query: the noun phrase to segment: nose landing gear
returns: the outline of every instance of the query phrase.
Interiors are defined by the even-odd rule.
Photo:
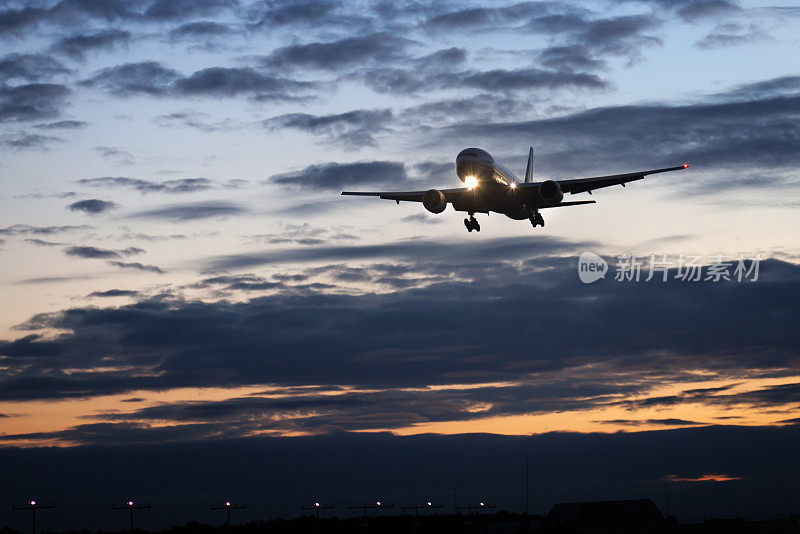
[[[541,214],[537,212],[536,212],[531,215],[529,219],[534,229],[538,226],[536,225],[541,225],[542,227],[546,226],[543,218]]]
[[[472,213],[469,218],[464,218],[464,224],[470,234],[474,230],[480,233],[480,226],[478,222]]]

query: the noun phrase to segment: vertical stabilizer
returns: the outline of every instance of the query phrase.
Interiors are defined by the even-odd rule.
[[[529,156],[525,176],[524,183],[531,183],[533,179],[533,160],[534,150],[531,145],[529,152]]]

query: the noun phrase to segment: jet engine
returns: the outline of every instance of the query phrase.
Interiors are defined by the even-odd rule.
[[[539,196],[545,201],[549,203],[558,204],[563,200],[564,194],[557,182],[552,180],[548,180],[541,183],[539,187]]]
[[[429,211],[436,214],[443,212],[447,206],[447,202],[444,194],[440,191],[436,189],[430,189],[423,195],[423,206]]]

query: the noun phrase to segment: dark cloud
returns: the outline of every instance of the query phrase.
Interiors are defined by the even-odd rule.
[[[25,82],[29,83],[52,79],[55,76],[69,73],[71,71],[55,59],[49,56],[40,54],[23,54],[13,53],[0,58],[0,84],[4,84],[11,81],[16,82]]]
[[[613,172],[623,164],[647,168],[674,165],[684,162],[701,162],[704,167],[717,170],[774,169],[793,167],[800,163],[796,140],[800,135],[800,123],[796,119],[800,111],[800,93],[784,96],[741,99],[730,97],[709,102],[682,104],[656,103],[598,108],[553,118],[518,122],[464,123],[441,130],[443,137],[468,137],[486,145],[507,143],[521,138],[546,140],[547,152],[544,157],[540,151],[537,167],[546,174],[555,173],[563,174],[605,168]],[[783,180],[773,173],[773,184]]]
[[[38,134],[33,134],[22,133],[14,135],[15,134],[4,136],[0,135],[0,145],[15,149],[32,149],[30,148],[46,149],[51,143],[64,141],[63,139],[52,136],[46,136]]]
[[[18,235],[51,235],[61,233],[79,232],[94,229],[94,226],[84,225],[45,226],[35,226],[24,224],[16,224],[11,226],[0,229],[0,235],[5,235],[9,236]]]
[[[668,397],[647,395],[652,389],[669,383],[716,379],[740,382],[750,377],[784,376],[796,357],[798,347],[790,326],[796,321],[795,298],[800,282],[797,266],[773,260],[762,262],[759,282],[699,282],[620,283],[608,280],[587,287],[576,276],[576,253],[592,246],[549,239],[514,238],[473,244],[408,241],[389,246],[317,247],[224,258],[215,262],[218,269],[274,264],[285,275],[287,262],[314,261],[323,267],[308,266],[296,292],[290,279],[268,279],[261,275],[213,274],[198,287],[250,290],[276,290],[275,294],[245,301],[189,301],[158,297],[117,308],[78,308],[36,316],[19,328],[66,332],[51,339],[33,335],[0,344],[0,362],[11,371],[0,382],[0,399],[96,395],[139,389],[244,385],[266,383],[290,386],[307,384],[309,368],[326,368],[326,384],[396,389],[439,384],[511,382],[503,387],[456,388],[423,396],[412,407],[411,392],[352,398],[370,405],[384,425],[429,419],[441,420],[509,413],[545,413],[612,406],[634,409],[690,403],[765,408],[797,403],[800,389],[796,383],[745,391],[690,389]],[[361,428],[373,423],[358,422],[358,412],[336,410],[336,424]],[[356,295],[329,293],[331,279],[358,284],[362,292]],[[369,283],[397,288],[383,293],[368,293]],[[530,317],[524,329],[507,317]],[[332,424],[332,417],[321,417],[308,425]],[[405,404],[407,417],[389,418]],[[554,333],[569,331],[570,343]],[[106,370],[110,361],[123,371]]]
[[[112,261],[107,262],[113,266],[123,269],[129,269],[141,271],[146,272],[153,272],[159,274],[163,274],[166,272],[159,267],[154,265],[149,265],[138,262],[130,262]]]
[[[165,67],[154,61],[129,63],[100,70],[91,77],[80,82],[80,85],[101,88],[113,94],[124,96],[139,94],[147,94],[155,96],[166,95],[170,89],[170,84],[181,77],[177,71]]]
[[[442,218],[437,218],[427,215],[423,213],[411,215],[402,218],[400,222],[407,223],[413,223],[430,225],[435,224],[439,224],[443,222]]]
[[[88,124],[87,122],[74,120],[63,120],[59,121],[38,125],[35,127],[42,129],[68,130],[75,129],[85,128]]]
[[[62,246],[66,244],[64,243],[54,242],[40,239],[32,238],[27,238],[23,241],[38,246],[43,246],[47,247],[52,246]]]
[[[221,202],[204,202],[180,204],[136,212],[130,217],[139,218],[158,219],[169,220],[177,222],[210,218],[217,218],[242,215],[249,211],[237,203]]]
[[[695,46],[702,49],[715,49],[736,46],[747,43],[760,40],[768,39],[767,34],[757,26],[752,24],[747,27],[737,23],[729,23],[719,25],[710,33],[705,37],[697,42]]]
[[[620,419],[601,421],[596,421],[605,424],[635,426],[648,425],[671,426],[695,426],[708,424],[693,421],[674,418],[668,418],[664,419],[650,419],[642,420]]]
[[[210,189],[214,183],[211,180],[204,178],[181,179],[169,180],[158,182],[148,180],[125,177],[98,177],[100,178],[82,179],[77,181],[82,185],[93,187],[125,187],[132,188],[144,194],[154,192],[171,194],[188,193]]]
[[[505,118],[509,119],[528,115],[532,108],[530,100],[522,98],[514,98],[510,96],[497,93],[492,94],[483,93],[475,96],[430,101],[404,109],[399,116],[402,120],[440,126],[470,119],[483,119],[496,122]]]
[[[596,58],[590,54],[586,47],[579,45],[570,45],[566,46],[555,46],[545,49],[540,53],[539,58],[540,63],[549,68],[558,69],[558,68],[582,71],[589,71],[601,69],[605,66],[605,61]]]
[[[131,290],[114,289],[103,291],[96,291],[91,293],[86,297],[100,297],[104,298],[109,297],[135,297],[141,294],[137,291]]]
[[[146,18],[154,20],[171,20],[192,18],[195,17],[204,17],[217,14],[224,11],[231,11],[239,8],[239,3],[235,0],[158,0],[153,3],[145,10],[144,15]]]
[[[118,250],[112,250],[89,246],[72,246],[64,249],[65,255],[76,257],[90,259],[97,259],[120,258],[145,253],[146,251],[142,249],[134,247],[130,247],[126,249]]]
[[[272,2],[266,5],[267,10],[261,15],[259,21],[253,26],[257,28],[289,25],[294,26],[312,26],[317,27],[321,25],[335,23],[336,19],[332,14],[336,8],[336,3],[324,0],[314,1],[293,1]]]
[[[99,214],[113,209],[117,207],[117,203],[110,201],[105,201],[97,199],[88,199],[79,201],[69,204],[68,208],[72,211],[81,211],[88,214]]]
[[[260,100],[297,100],[303,98],[302,94],[314,87],[314,83],[297,81],[285,78],[276,77],[248,68],[213,67],[198,71],[188,77],[177,79],[174,84],[174,91],[181,95],[199,95],[233,97],[240,95],[247,95]]]
[[[262,121],[263,126],[272,130],[287,128],[296,129],[318,135],[323,135],[327,143],[340,144],[352,149],[356,149],[367,146],[378,146],[374,135],[389,131],[388,126],[394,119],[391,109],[383,109],[371,110],[361,109],[338,114],[319,116],[303,113],[295,113],[283,115]]]
[[[591,89],[602,89],[608,87],[607,83],[602,80],[596,75],[582,72],[554,71],[535,69],[521,69],[515,70],[495,69],[495,70],[471,73],[462,79],[461,83],[466,86],[491,91],[504,91],[529,90],[542,88],[555,89],[569,87]]]
[[[174,40],[185,39],[199,39],[229,35],[235,32],[229,25],[211,21],[200,21],[180,25],[169,32],[170,38]]]
[[[403,183],[406,179],[406,173],[403,162],[368,161],[347,164],[331,163],[312,165],[299,171],[274,175],[269,179],[267,183],[300,188],[339,190],[345,186],[368,184]]]
[[[25,29],[36,24],[46,16],[46,10],[41,8],[33,7],[24,7],[19,9],[12,8],[0,10],[0,35],[9,34],[14,35],[18,35]]]
[[[392,93],[405,94],[438,89],[468,88],[507,93],[518,91],[530,92],[535,91],[565,89],[582,89],[597,90],[609,87],[608,83],[594,74],[583,72],[574,72],[566,70],[549,70],[534,68],[512,69],[497,69],[486,71],[471,70],[467,71],[437,70],[386,68],[359,71],[354,76],[378,93]]]
[[[540,237],[534,240],[530,238],[501,238],[475,245],[466,250],[460,243],[447,244],[424,240],[416,240],[385,244],[352,246],[333,245],[317,247],[310,249],[291,249],[253,253],[245,253],[212,258],[202,266],[208,270],[237,269],[288,262],[305,262],[322,261],[331,262],[386,259],[424,262],[433,260],[441,255],[445,255],[455,261],[466,261],[478,254],[482,254],[489,258],[521,259],[530,256],[529,245],[535,241],[536,250],[540,253],[572,250],[574,245],[556,238]],[[584,243],[585,247],[593,243]]]
[[[350,37],[330,42],[317,42],[299,45],[292,45],[278,48],[271,54],[263,59],[263,64],[268,67],[285,69],[300,68],[305,68],[336,71],[348,67],[392,63],[404,58],[404,50],[415,43],[410,40],[391,33],[377,33],[360,37]]]
[[[11,121],[26,121],[47,119],[58,115],[70,91],[66,86],[55,84],[47,84],[35,83],[10,87],[0,86],[0,122]]]
[[[682,19],[688,22],[692,22],[699,18],[712,17],[735,13],[741,10],[738,1],[734,0],[635,0],[649,3],[663,9],[677,12]]]
[[[91,34],[78,34],[63,38],[55,42],[49,51],[55,54],[62,54],[74,59],[83,59],[87,53],[102,50],[109,50],[120,45],[128,45],[133,35],[128,31],[116,29],[108,29]]]

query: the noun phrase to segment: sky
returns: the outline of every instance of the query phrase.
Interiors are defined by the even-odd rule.
[[[370,500],[378,492],[406,500],[459,492],[520,511],[518,467],[534,456],[541,502],[663,496],[665,484],[679,492],[671,500],[674,513],[732,512],[789,513],[800,505],[784,491],[800,466],[788,453],[800,418],[800,349],[795,332],[800,291],[800,121],[800,8],[777,0],[659,0],[491,2],[336,2],[205,0],[0,0],[0,456],[11,471],[0,498],[12,503],[36,496],[81,505],[136,494],[171,505],[150,514],[153,526],[192,517],[192,504],[239,495],[266,504],[248,509],[252,517],[298,513],[302,499]],[[470,145],[482,148],[521,175],[534,145],[534,179],[567,179],[690,164],[692,168],[565,199],[596,200],[597,204],[544,211],[545,227],[480,213],[481,233],[468,233],[452,208],[433,216],[420,205],[338,195],[341,190],[400,191],[458,187],[454,156]],[[608,276],[587,285],[578,278],[578,257],[589,251],[608,261]],[[52,525],[109,527],[119,518],[59,510]],[[142,457],[137,473],[116,477],[109,470],[131,455]],[[234,457],[238,471],[196,472],[221,456]],[[257,484],[256,473],[291,488],[284,494]],[[686,279],[683,261],[701,264],[700,280]],[[643,266],[641,279],[623,276],[633,257]],[[91,473],[95,489],[74,485],[80,473]],[[462,473],[469,449],[483,460]],[[0,525],[23,521],[5,509]],[[430,450],[435,462],[414,461]],[[731,276],[714,277],[721,264]],[[773,444],[772,455],[753,452]]]

